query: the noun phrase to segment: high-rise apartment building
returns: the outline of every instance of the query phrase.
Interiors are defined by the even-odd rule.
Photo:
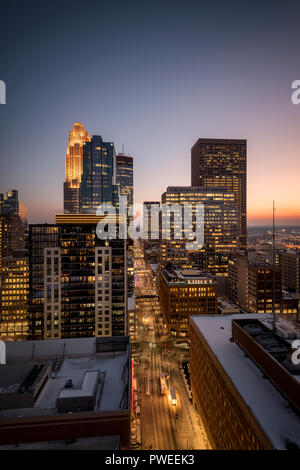
[[[193,269],[180,269],[172,265],[168,265],[161,271],[159,280],[160,284],[160,302],[161,310],[170,333],[175,336],[187,336],[187,328],[190,315],[217,314],[217,284],[210,278],[204,275],[200,271]]]
[[[223,275],[227,275],[228,269],[228,261],[233,258],[237,245],[237,227],[238,219],[234,193],[221,189],[215,188],[195,187],[168,187],[166,192],[162,196],[162,203],[170,208],[170,237],[167,232],[168,225],[164,228],[163,222],[161,223],[160,236],[160,266],[163,267],[169,262],[185,267],[190,267],[195,266],[205,273]],[[182,238],[175,239],[176,221],[176,217],[172,216],[171,205],[178,205],[183,209],[186,204],[192,205],[194,217],[196,210],[196,205],[201,203],[204,207],[204,220],[200,222],[200,229],[203,228],[204,242],[203,247],[197,247],[193,250],[186,251],[186,238],[181,224],[179,229],[182,233]],[[193,222],[193,231],[196,230],[195,222]]]
[[[80,205],[80,186],[83,169],[83,142],[90,142],[90,137],[83,124],[76,122],[70,132],[67,150],[65,158],[65,171],[64,194],[64,213],[78,213]]]
[[[58,288],[58,295],[61,299],[61,337],[96,336],[119,336],[125,334],[125,328],[127,304],[126,286],[127,282],[126,251],[126,240],[118,239],[100,240],[95,233],[96,226],[100,219],[98,216],[79,215],[71,217],[57,216],[56,221],[60,229],[61,262],[56,263],[61,274],[61,284]],[[48,259],[54,258],[51,262],[53,267],[56,254],[51,252],[45,255]],[[54,271],[47,288],[57,276]],[[45,307],[45,314],[49,305],[49,316],[53,309],[48,303]],[[51,297],[51,303],[55,292],[50,288],[52,292]]]
[[[133,205],[133,157],[126,155],[122,153],[118,153],[116,157],[116,183],[119,187],[119,196],[127,196],[127,202],[129,208]]]
[[[246,140],[234,139],[202,139],[197,140],[191,151],[191,182],[192,186],[200,186],[208,188],[216,187],[234,193],[236,206],[238,213],[238,245],[239,249],[246,249],[247,236],[246,233],[247,226],[246,213],[246,166],[247,144]]]
[[[5,341],[28,340],[28,313],[27,309],[29,281],[28,253],[23,251],[19,252],[16,251],[10,256],[2,258],[1,283],[1,292],[0,299],[1,303],[0,320],[0,339]]]
[[[60,239],[60,231],[59,227],[53,224],[37,224],[35,225],[29,225],[29,298],[28,302],[29,324],[29,339],[34,340],[44,339],[44,305],[45,301],[44,284],[44,272],[45,268],[44,263],[45,256],[44,254],[46,249],[49,250],[53,248],[57,250],[59,249]]]
[[[114,142],[104,142],[100,135],[94,135],[89,142],[83,142],[83,170],[80,188],[80,213],[95,213],[100,204],[110,203],[117,207],[118,203],[118,198],[119,192],[116,183],[116,158]]]
[[[126,241],[118,238],[109,240],[99,239],[96,233],[97,223],[102,219],[93,214],[68,214],[56,216],[56,225],[48,226],[30,226],[30,247],[31,251],[30,262],[31,267],[30,298],[30,309],[32,313],[30,317],[30,331],[32,339],[40,339],[103,336],[119,336],[125,334],[127,318],[127,264]]]

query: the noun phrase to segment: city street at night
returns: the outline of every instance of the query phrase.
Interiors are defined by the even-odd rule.
[[[200,418],[193,406],[188,395],[180,370],[180,361],[187,353],[178,353],[179,349],[174,341],[169,337],[161,315],[156,287],[153,281],[152,272],[145,262],[141,243],[136,241],[134,251],[135,284],[136,306],[136,325],[135,338],[133,343],[134,373],[137,389],[134,393],[134,414],[140,426],[141,443],[142,449],[206,449],[210,448],[206,434]],[[160,394],[159,379],[162,373],[166,378],[167,388],[164,394]],[[170,393],[171,388],[176,392],[176,404],[172,404]]]

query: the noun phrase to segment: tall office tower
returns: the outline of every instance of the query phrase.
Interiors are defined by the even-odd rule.
[[[18,191],[16,190],[9,190],[8,192],[4,194],[0,194],[0,214],[6,214],[4,215],[13,214],[19,214],[19,208]]]
[[[192,148],[191,153],[191,182],[192,186],[217,187],[234,193],[236,198],[236,206],[238,210],[238,249],[247,249],[246,191],[246,165],[247,141],[238,139],[198,139]]]
[[[27,306],[29,282],[28,253],[21,250],[21,252],[15,252],[10,256],[2,258],[1,285],[1,303],[0,326],[0,339],[6,341],[26,340],[28,337],[28,317]]]
[[[80,186],[83,169],[83,142],[89,142],[90,138],[88,133],[85,129],[84,125],[76,121],[73,128],[70,132],[67,150],[65,158],[65,171],[64,194],[64,213],[78,213],[80,205]]]
[[[168,187],[166,192],[162,196],[162,203],[170,206],[176,204],[183,208],[187,203],[193,206],[193,216],[195,213],[197,204],[203,204],[204,208],[204,221],[199,221],[203,227],[204,243],[201,248],[197,247],[189,251],[186,250],[186,240],[183,231],[181,239],[175,239],[176,217],[173,217],[170,209],[170,237],[162,224],[161,226],[160,237],[160,268],[164,267],[168,262],[184,267],[196,267],[206,273],[221,275],[227,275],[229,259],[233,258],[237,244],[237,210],[235,204],[235,198],[234,194],[223,189],[199,187]],[[193,222],[193,232],[196,229],[195,222]],[[180,230],[182,230],[182,223]]]
[[[133,205],[133,157],[126,155],[122,153],[118,153],[116,157],[116,182],[119,187],[119,196],[127,196],[127,203],[129,207]]]
[[[54,248],[59,250],[59,227],[52,224],[39,224],[35,225],[29,225],[29,297],[28,302],[29,324],[29,340],[35,340],[44,339],[44,270],[46,269],[44,265],[44,250]]]
[[[281,252],[280,255],[280,264],[282,271],[282,280],[283,286],[287,288],[296,293],[300,293],[300,250]]]
[[[83,171],[80,189],[80,213],[95,213],[99,205],[105,203],[110,203],[117,206],[118,202],[118,187],[116,184],[116,172],[115,167],[116,159],[115,148],[113,142],[103,142],[101,135],[92,136],[91,142],[84,142],[83,147]]]
[[[127,285],[126,240],[119,239],[105,240],[99,239],[95,233],[97,224],[102,218],[95,215],[84,214],[56,215],[56,226],[30,226],[31,269],[30,276],[30,328],[33,339],[69,338],[76,337],[101,336],[116,336],[125,334],[127,318]]]

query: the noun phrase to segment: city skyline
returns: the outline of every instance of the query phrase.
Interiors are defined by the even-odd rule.
[[[114,7],[90,0],[84,6],[79,2],[72,2],[72,25],[83,32],[75,38],[65,27],[69,15],[71,3],[67,1],[62,5],[45,2],[41,8],[35,1],[33,9],[13,1],[3,7],[3,17],[8,20],[1,31],[0,38],[10,43],[16,54],[10,54],[4,49],[0,52],[1,76],[7,87],[7,103],[0,107],[1,192],[17,188],[21,201],[28,207],[29,223],[53,222],[55,214],[63,212],[64,159],[70,130],[76,121],[82,122],[90,135],[101,134],[105,141],[114,141],[118,153],[124,144],[126,154],[135,155],[135,202],[160,199],[166,186],[190,185],[190,151],[198,138],[246,139],[248,143],[247,198],[248,225],[272,224],[272,199],[276,204],[276,221],[278,225],[300,225],[299,192],[299,107],[291,103],[291,84],[299,75],[297,43],[299,38],[297,16],[298,4],[291,10],[284,6],[273,5],[271,10],[265,5],[259,5],[259,14],[249,6],[240,6],[234,10],[220,4],[217,15],[212,7],[191,2],[188,9],[178,2],[153,5],[144,4],[138,8],[134,1],[127,6],[117,3]],[[105,17],[99,38],[97,34],[99,16]]]

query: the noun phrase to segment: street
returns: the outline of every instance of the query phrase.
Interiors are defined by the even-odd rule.
[[[199,416],[192,404],[180,369],[180,365],[183,359],[188,357],[188,352],[180,349],[174,340],[168,336],[161,314],[156,288],[153,282],[151,269],[147,265],[144,259],[142,245],[136,241],[134,248],[134,267],[135,279],[136,313],[135,333],[132,346],[133,364],[133,373],[136,380],[133,400],[135,425],[139,429],[141,448],[159,450],[168,449],[210,449],[209,443]],[[165,377],[167,385],[166,392],[162,394],[159,385],[161,373]],[[171,401],[170,390],[177,398]]]

